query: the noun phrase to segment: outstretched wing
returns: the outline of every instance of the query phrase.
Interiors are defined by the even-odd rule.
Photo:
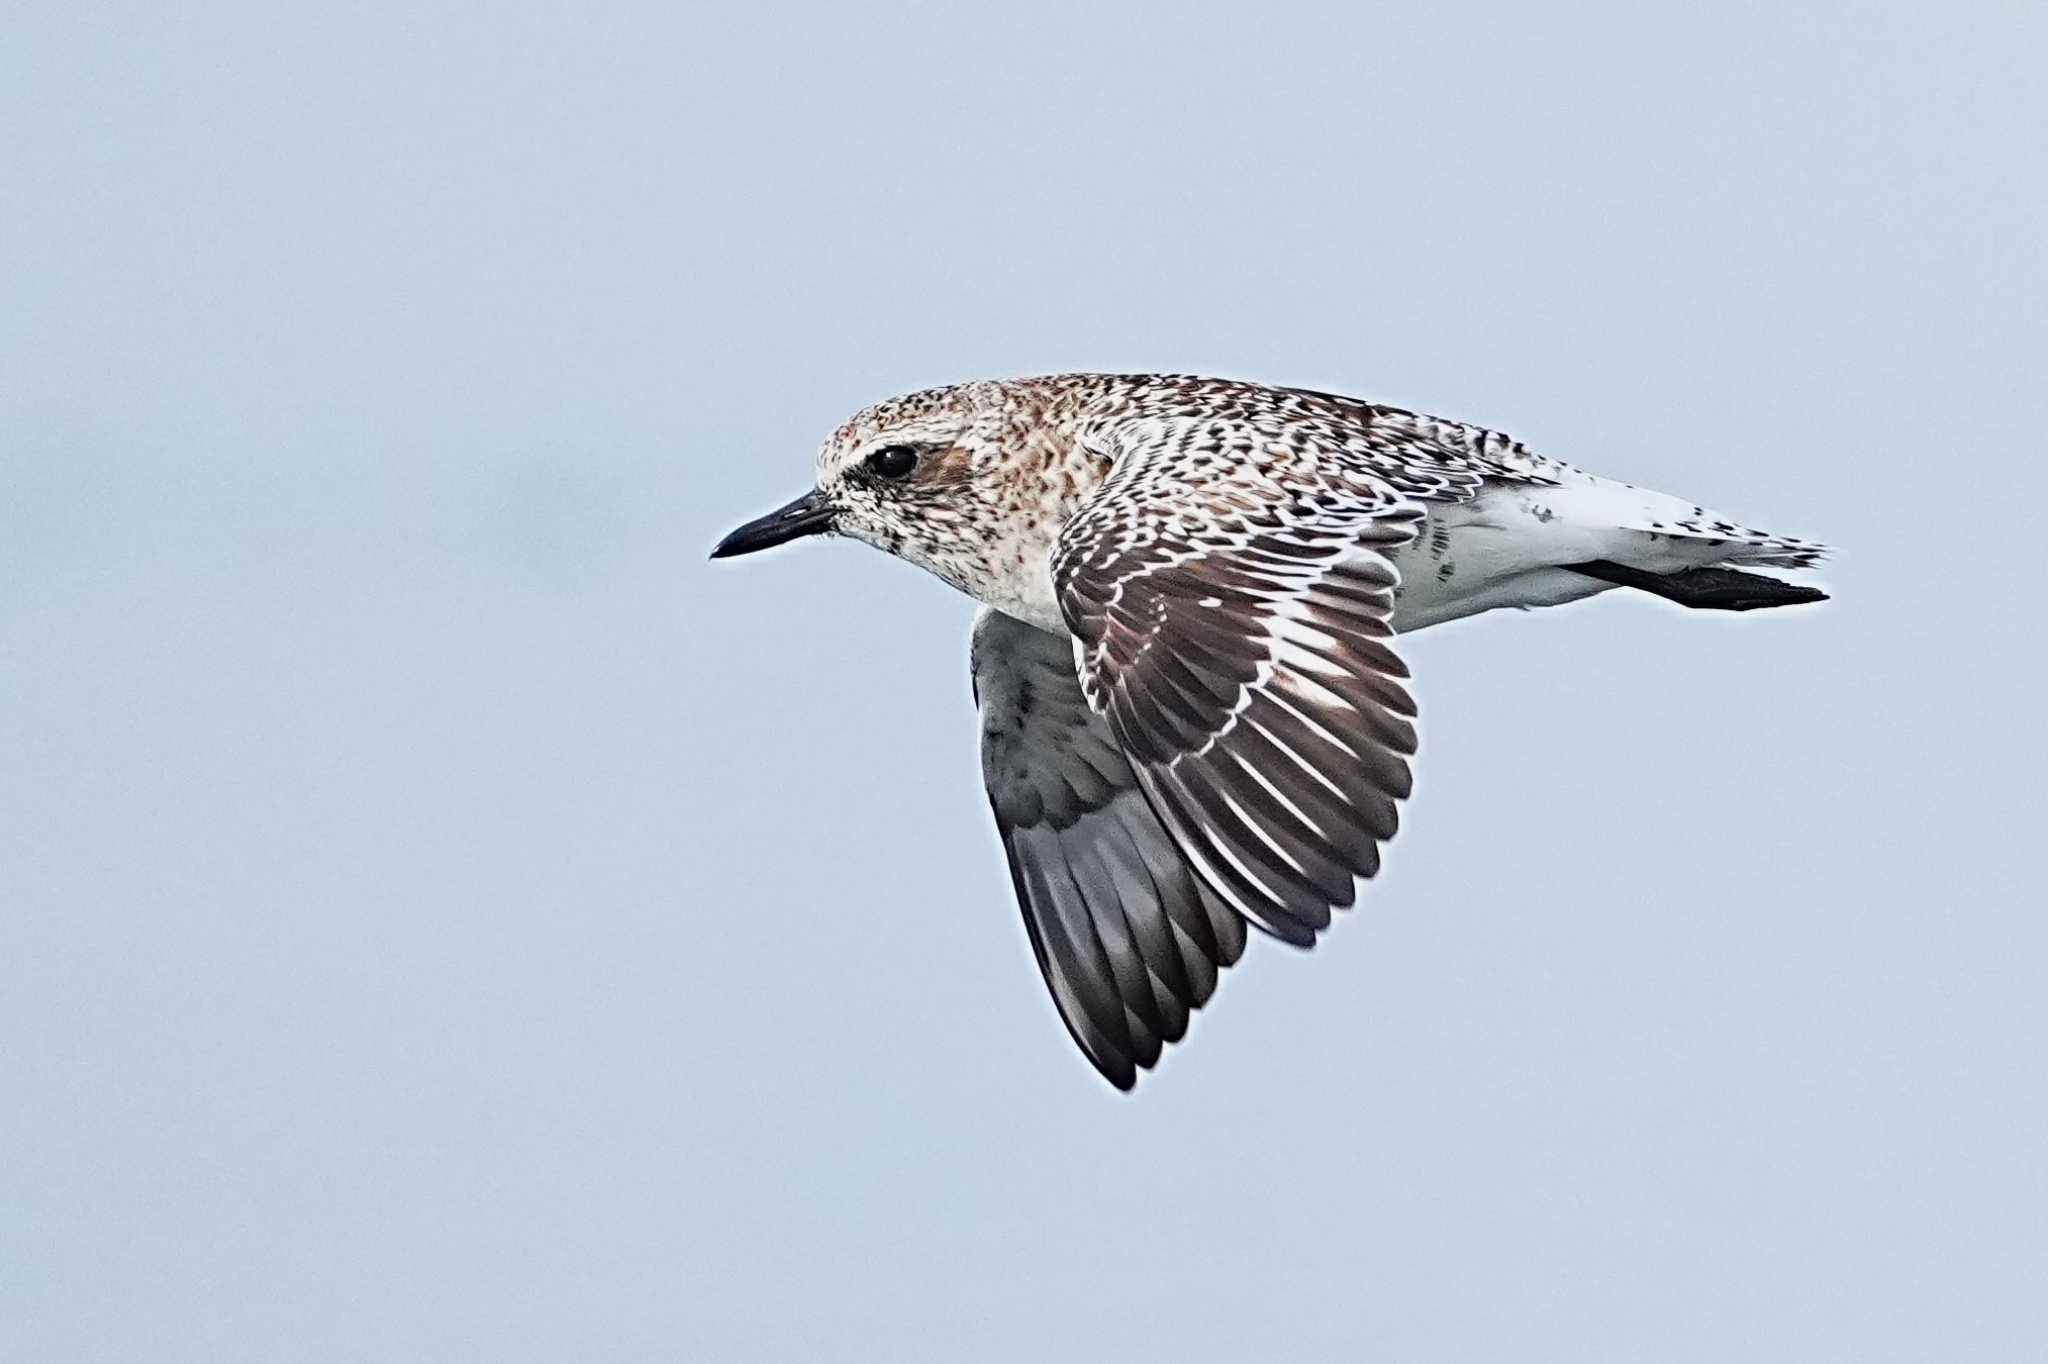
[[[1137,787],[1133,772],[1103,718],[1092,713],[1080,689],[1071,640],[985,609],[974,627],[972,661],[985,781],[1035,955],[1062,1018],[1089,1060],[1113,1085],[1127,1090],[1187,1028],[1190,1013],[1209,999],[1222,969],[1238,960],[1247,942],[1245,924],[1195,877]]]
[[[1398,575],[1388,553],[1415,537],[1424,509],[1369,461],[1345,459],[1343,449],[1304,446],[1301,426],[1284,435],[1212,420],[1130,422],[1117,432],[1116,466],[1061,532],[1051,567],[1063,614],[1078,641],[1081,684],[1092,708],[1104,718],[1156,813],[1213,894],[1272,934],[1305,947],[1355,895],[1354,878],[1372,876],[1411,784],[1408,759],[1417,748],[1405,667],[1387,643]],[[1438,496],[1459,494],[1440,473],[1424,471]]]

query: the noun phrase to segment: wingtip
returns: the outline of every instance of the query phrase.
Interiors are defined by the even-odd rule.
[[[1100,1057],[1090,1053],[1088,1058],[1099,1075],[1120,1094],[1128,1094],[1134,1090],[1138,1076],[1138,1070],[1134,1063],[1123,1057]]]

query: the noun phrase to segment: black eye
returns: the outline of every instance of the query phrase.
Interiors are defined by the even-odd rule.
[[[913,447],[902,445],[893,445],[873,451],[865,459],[864,464],[869,471],[882,479],[897,480],[906,477],[915,467],[919,452]]]

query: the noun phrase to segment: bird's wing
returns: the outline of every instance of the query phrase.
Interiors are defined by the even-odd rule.
[[[1063,1020],[1086,1056],[1111,1083],[1124,1090],[1186,1031],[1190,1012],[1210,999],[1221,969],[1237,961],[1246,946],[1246,925],[1194,876],[1144,797],[1105,720],[1091,711],[1082,693],[1071,640],[985,609],[974,628],[972,663],[986,785],[1037,961]]]
[[[1372,876],[1411,784],[1408,759],[1417,748],[1405,667],[1387,643],[1398,573],[1388,555],[1415,537],[1425,511],[1418,500],[1469,497],[1482,475],[1461,458],[1402,463],[1398,452],[1368,448],[1360,455],[1302,425],[1266,427],[1211,415],[1126,422],[1113,432],[1115,466],[1062,530],[1053,556],[1052,579],[1076,645],[1083,695],[1107,724],[1157,815],[1213,894],[1273,935],[1305,947],[1355,895],[1354,878]]]

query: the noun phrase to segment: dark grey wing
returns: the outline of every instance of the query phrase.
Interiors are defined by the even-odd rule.
[[[1149,806],[1104,719],[1092,713],[1081,690],[1072,641],[985,609],[974,627],[972,660],[985,782],[1038,965],[1069,1032],[1096,1068],[1118,1089],[1132,1088],[1139,1069],[1155,1065],[1165,1045],[1183,1038],[1192,1012],[1211,998],[1221,969],[1239,960],[1246,943],[1245,923],[1196,878]]]
[[[1408,761],[1417,746],[1405,668],[1387,642],[1398,574],[1388,553],[1415,537],[1423,509],[1371,471],[1293,451],[1222,465],[1189,446],[1187,435],[1217,441],[1215,428],[1153,423],[1128,433],[1114,470],[1062,530],[1052,563],[1063,614],[1080,643],[1081,683],[1092,708],[1104,717],[1155,811],[1211,891],[1263,929],[1304,947],[1355,897],[1355,878],[1374,875],[1412,781]]]

